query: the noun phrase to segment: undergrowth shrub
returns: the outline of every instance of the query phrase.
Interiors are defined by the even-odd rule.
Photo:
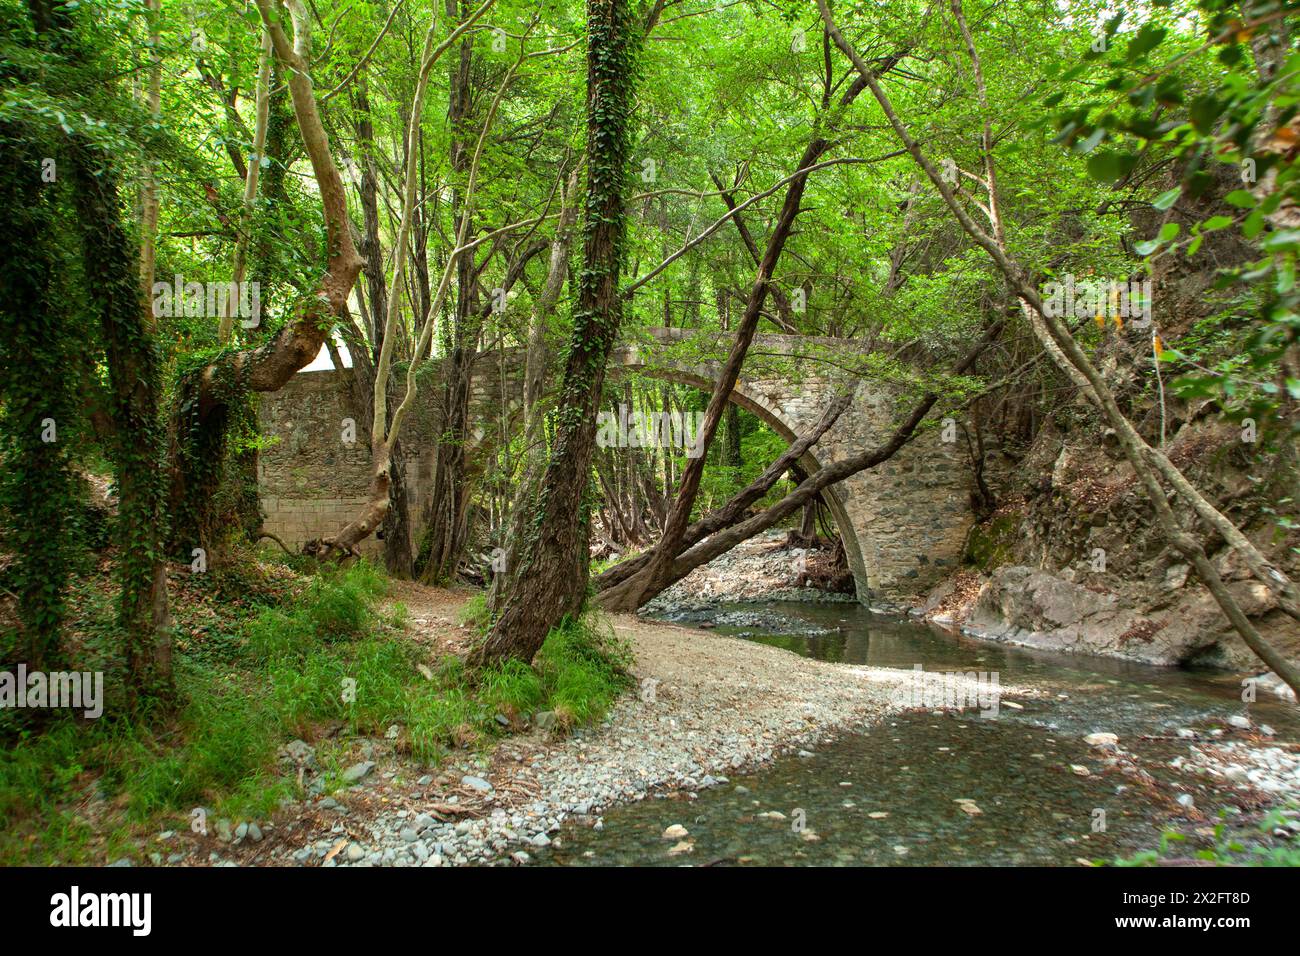
[[[86,798],[115,800],[122,793],[127,823],[144,821],[160,813],[217,805],[228,813],[269,812],[292,785],[275,774],[275,753],[286,734],[305,732],[313,721],[341,717],[357,732],[375,732],[383,722],[403,713],[401,678],[410,668],[409,653],[392,639],[369,636],[381,621],[374,605],[387,586],[383,573],[361,562],[345,570],[328,572],[313,580],[289,608],[265,607],[241,625],[242,639],[222,627],[210,628],[177,658],[177,683],[183,703],[178,713],[162,721],[142,715],[85,721],[74,715],[56,714],[35,732],[24,727],[4,727],[7,746],[0,752],[0,862],[66,862],[84,859],[92,829],[79,820],[73,804]],[[342,703],[343,678],[357,679],[359,690],[355,705]],[[105,695],[111,702],[117,690],[106,683]],[[25,822],[26,841],[16,831]]]
[[[381,735],[395,723],[406,729],[401,745],[416,759],[436,765],[455,747],[471,748],[548,710],[561,730],[602,718],[629,683],[630,649],[595,612],[566,620],[550,633],[532,666],[517,660],[472,673],[458,657],[446,656],[431,670],[422,666],[420,648],[401,633],[406,609],[378,610],[387,582],[381,571],[363,562],[343,570],[327,570],[276,606],[242,606],[235,613],[197,623],[177,658],[177,680],[183,703],[178,713],[154,718],[113,716],[114,707],[96,722],[59,714],[36,731],[22,726],[0,728],[10,745],[0,752],[0,862],[92,862],[119,841],[131,853],[130,828],[202,806],[226,818],[266,814],[296,789],[297,781],[278,773],[275,754],[285,739],[313,737],[322,724],[341,724],[353,735]],[[88,801],[109,801],[113,829],[89,825],[79,816]],[[486,623],[486,601],[469,604],[465,616]],[[322,764],[335,759],[322,750]]]
[[[614,701],[631,683],[630,669],[632,658],[630,645],[619,640],[609,624],[592,611],[579,618],[567,618],[548,635],[538,655],[537,668],[549,703],[562,723],[568,725],[588,723],[604,716]]]

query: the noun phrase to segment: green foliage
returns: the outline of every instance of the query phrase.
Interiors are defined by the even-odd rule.
[[[460,611],[460,619],[461,623],[475,628],[480,631],[484,630],[490,622],[490,611],[486,593],[474,594],[465,604]]]
[[[1225,174],[1241,186],[1226,192],[1211,213],[1184,230],[1179,222],[1165,219],[1154,237],[1136,243],[1136,251],[1151,261],[1180,254],[1193,261],[1210,235],[1226,230],[1252,246],[1258,257],[1245,264],[1219,270],[1216,287],[1233,305],[1212,322],[1221,347],[1207,353],[1194,339],[1172,348],[1157,342],[1158,357],[1178,374],[1173,388],[1186,397],[1216,397],[1239,418],[1253,417],[1263,433],[1283,429],[1278,441],[1293,442],[1300,423],[1279,415],[1279,410],[1300,397],[1300,379],[1282,365],[1284,356],[1300,341],[1300,291],[1294,282],[1300,235],[1288,213],[1300,199],[1300,175],[1293,146],[1300,93],[1300,55],[1274,39],[1274,23],[1297,12],[1296,3],[1261,4],[1246,10],[1230,0],[1199,0],[1196,7],[1210,42],[1147,22],[1124,44],[1087,58],[1103,60],[1099,74],[1086,64],[1068,71],[1061,79],[1092,76],[1087,98],[1056,114],[1057,140],[1089,156],[1089,172],[1107,183],[1131,175],[1150,154],[1175,163],[1182,181],[1152,200],[1153,209],[1168,213],[1215,194]],[[1116,40],[1123,13],[1107,24],[1107,35]],[[1134,71],[1131,65],[1158,58],[1165,62]],[[1163,0],[1164,18],[1176,17],[1175,4]],[[1058,106],[1059,94],[1044,105]],[[1261,41],[1254,55],[1249,44]]]
[[[5,585],[17,596],[25,634],[20,647],[0,648],[0,659],[39,667],[59,663],[64,590],[71,559],[70,515],[78,509],[71,466],[78,435],[73,370],[77,365],[75,344],[84,331],[76,332],[72,315],[60,303],[59,277],[67,260],[60,247],[69,238],[54,197],[58,186],[42,182],[43,160],[49,153],[28,140],[14,124],[0,122],[0,258],[7,264],[0,272],[0,462],[0,507],[8,516],[0,542],[17,559]],[[53,317],[46,323],[33,321],[34,315]]]
[[[225,655],[187,654],[178,669],[178,693],[183,703],[173,719],[162,723],[148,712],[116,717],[111,707],[99,721],[58,718],[40,732],[6,728],[12,739],[0,754],[0,833],[0,859],[33,861],[19,834],[40,826],[47,836],[62,834],[47,850],[50,860],[79,860],[87,829],[79,824],[72,804],[87,788],[108,798],[124,793],[128,810],[125,826],[212,803],[230,813],[269,812],[292,787],[275,774],[275,751],[286,737],[307,731],[315,720],[344,719],[355,732],[375,733],[404,708],[400,682],[411,670],[409,649],[395,640],[371,635],[379,619],[373,606],[387,584],[375,568],[360,564],[313,581],[290,609],[267,607],[244,627],[244,642],[224,645]],[[357,681],[356,705],[341,703],[342,678]]]
[[[471,674],[457,657],[443,658],[429,680],[419,674],[420,650],[393,627],[405,612],[383,615],[376,605],[387,589],[387,578],[373,566],[363,562],[321,574],[291,599],[263,607],[236,626],[240,640],[226,640],[217,628],[185,653],[178,668],[179,711],[162,723],[147,712],[115,717],[113,707],[98,721],[58,718],[40,731],[5,725],[6,745],[0,752],[0,860],[7,862],[94,862],[91,837],[104,835],[102,820],[93,830],[79,820],[77,806],[89,793],[124,807],[124,814],[107,833],[113,839],[203,805],[231,818],[270,813],[282,798],[295,795],[295,781],[280,776],[274,763],[278,747],[289,738],[313,738],[322,724],[341,722],[352,735],[382,735],[393,723],[405,727],[405,744],[415,759],[437,764],[455,747],[474,746],[505,732],[498,714],[514,725],[542,710],[554,710],[561,728],[600,719],[629,683],[630,651],[593,617],[567,621],[549,636],[533,668],[516,661]],[[34,851],[29,836],[39,833],[42,850]]]
[[[1261,845],[1257,842],[1247,844],[1248,835],[1239,829],[1230,831],[1226,822],[1221,822],[1214,827],[1214,845],[1197,850],[1190,854],[1194,860],[1221,866],[1300,867],[1300,847],[1285,844]],[[1188,855],[1182,847],[1189,837],[1172,829],[1162,835],[1157,849],[1140,851],[1130,856],[1114,860],[1113,865],[1120,867],[1158,866],[1170,859]],[[1264,814],[1255,826],[1259,836],[1255,840],[1267,840],[1277,827],[1295,823],[1284,815],[1283,808],[1277,807]]]
[[[470,235],[524,222],[474,247],[471,284],[458,275],[429,353],[523,346],[557,222],[557,173],[583,166],[581,239],[569,250],[571,284],[544,331],[553,351],[568,350],[564,411],[548,420],[552,451],[591,425],[586,387],[600,375],[615,334],[642,342],[653,325],[695,332],[664,351],[664,373],[721,359],[755,277],[754,251],[730,221],[629,294],[626,265],[644,275],[718,219],[727,205],[773,191],[742,214],[759,251],[794,164],[810,139],[838,122],[830,165],[810,176],[795,230],[774,270],[763,330],[861,341],[871,357],[812,342],[793,356],[753,347],[744,371],[801,383],[830,372],[897,389],[900,404],[929,389],[954,408],[1009,373],[995,400],[1003,421],[1059,418],[1059,378],[1027,340],[1001,277],[968,241],[864,98],[840,112],[846,65],[833,48],[825,59],[816,14],[808,4],[730,4],[660,15],[650,44],[642,41],[644,7],[626,2],[545,5],[499,0],[491,15],[513,38],[503,53],[489,29],[466,34],[461,70],[434,70],[421,141],[419,235],[407,288],[387,293],[421,299],[456,227],[469,143],[522,34],[529,56],[504,91],[496,126],[487,133]],[[163,557],[226,544],[254,506],[248,454],[273,439],[258,435],[244,352],[268,345],[301,303],[312,304],[329,252],[281,64],[274,64],[269,130],[248,237],[250,277],[261,284],[264,322],[219,347],[214,316],[150,316],[137,282],[134,191],[151,170],[161,199],[156,278],[228,280],[251,141],[259,31],[222,4],[169,5],[150,15],[141,3],[0,3],[0,474],[0,547],[13,556],[0,585],[18,595],[24,644],[5,645],[2,659],[55,660],[62,644],[102,659],[116,685],[154,649],[148,594]],[[1215,399],[1234,416],[1258,421],[1262,445],[1282,453],[1295,444],[1297,313],[1297,53],[1283,46],[1263,77],[1253,49],[1298,5],[1158,0],[1122,16],[1094,3],[1027,5],[968,0],[995,122],[999,196],[1009,251],[1036,275],[1125,276],[1144,266],[1213,270],[1218,243],[1235,242],[1250,261],[1222,272],[1214,313],[1159,353],[1178,396]],[[64,808],[93,786],[126,792],[137,818],[213,798],[263,800],[278,787],[269,755],[279,740],[334,721],[359,734],[404,724],[412,752],[428,761],[548,707],[569,721],[598,719],[626,684],[626,656],[590,618],[565,621],[550,634],[531,668],[513,664],[470,676],[449,660],[427,681],[419,657],[376,608],[383,578],[365,564],[315,580],[294,604],[244,607],[215,568],[182,595],[219,595],[222,618],[179,654],[179,708],[126,722],[6,724],[0,816],[12,823],[48,814],[51,856],[69,853],[86,831]],[[317,33],[311,69],[338,162],[355,161],[363,176],[346,180],[347,214],[378,243],[362,251],[378,275],[391,275],[394,197],[418,41],[436,5],[418,0],[399,9],[360,3]],[[946,6],[902,2],[836,5],[843,27],[874,58],[909,51],[881,76],[905,121],[964,172],[962,200],[979,219],[980,115],[966,58]],[[733,445],[715,442],[695,506],[702,511],[726,501],[786,447],[770,425],[744,413]],[[486,479],[467,490],[467,513],[504,517],[524,448],[505,409]],[[119,585],[117,621],[93,620],[108,594],[86,595],[69,572],[112,530]],[[110,461],[123,507],[110,529],[81,508],[78,470],[105,472]],[[629,390],[639,408],[703,408],[698,388],[636,381]],[[1015,528],[998,518],[971,535],[969,559],[984,568],[1002,561]],[[426,393],[440,383],[434,364],[410,354],[415,332],[403,308],[394,382],[411,370]],[[945,373],[985,327],[1009,318],[1005,340],[962,378]],[[379,283],[365,278],[354,332],[372,352]],[[659,489],[683,464],[678,454],[660,454],[637,475]],[[154,53],[162,65],[159,116],[145,105]],[[105,405],[117,436],[96,435],[85,408]],[[1264,507],[1287,530],[1295,502],[1275,494]],[[483,310],[477,297],[510,285],[508,308]],[[465,108],[445,109],[458,75],[469,77]],[[475,598],[463,615],[476,628],[488,625],[486,602]],[[1147,232],[1132,236],[1134,213],[1154,213]],[[58,442],[39,441],[45,418],[56,420]],[[1250,160],[1254,179],[1221,189]],[[57,181],[40,179],[44,159],[56,159]],[[166,455],[167,423],[175,426],[175,460]],[[1091,327],[1080,336],[1090,347],[1107,341]],[[52,13],[40,34],[32,10]]]
[[[538,656],[537,668],[548,705],[566,725],[587,723],[602,718],[613,702],[631,683],[629,671],[632,661],[631,648],[617,639],[612,629],[593,614],[580,618],[567,618],[548,635]]]
[[[476,680],[479,697],[492,709],[517,713],[532,712],[546,699],[546,689],[536,670],[516,659],[512,659],[497,667],[485,670]]]
[[[986,573],[1010,561],[1018,536],[1020,516],[1016,514],[1004,514],[996,516],[981,524],[976,524],[971,528],[966,545],[965,562]]]
[[[503,731],[498,715],[506,717],[508,723],[544,711],[554,711],[559,726],[566,728],[599,720],[630,683],[631,651],[594,612],[579,618],[567,618],[550,632],[531,667],[516,658],[470,673],[458,658],[444,658],[427,693],[416,693],[407,703],[406,718],[412,752],[423,759],[438,760],[453,743],[487,738]]]
[[[170,508],[173,518],[170,550],[187,559],[194,546],[210,550],[222,543],[230,527],[239,527],[237,506],[224,506],[218,493],[239,480],[235,464],[241,449],[256,446],[257,430],[255,411],[248,385],[249,370],[247,364],[237,365],[232,359],[234,347],[199,351],[186,356],[177,381],[173,415],[177,444],[177,478],[171,492]]]

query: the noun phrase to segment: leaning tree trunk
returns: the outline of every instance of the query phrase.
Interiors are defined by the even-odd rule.
[[[645,584],[643,570],[600,592],[599,603],[608,608],[636,607],[651,600],[701,565],[705,564],[746,540],[780,523],[800,509],[814,503],[824,489],[857,473],[887,461],[914,437],[917,428],[937,399],[935,394],[927,394],[888,440],[881,445],[823,467],[798,486],[795,491],[764,511],[735,522],[713,533],[692,548],[671,558],[662,575],[652,584]],[[732,519],[744,516],[730,512]]]
[[[531,662],[552,627],[581,607],[587,579],[589,523],[584,497],[588,487],[598,412],[608,358],[623,314],[619,285],[626,233],[625,193],[634,87],[634,62],[639,36],[633,26],[627,0],[588,0],[588,137],[588,180],[584,226],[584,265],[579,283],[578,306],[556,417],[556,442],[536,499],[536,517],[520,544],[518,562],[495,624],[482,645],[473,652],[472,661],[478,665],[513,658]]]
[[[810,434],[802,437],[757,480],[724,506],[688,528],[681,540],[700,542],[686,550],[682,544],[661,578],[651,587],[644,580],[649,556],[610,569],[598,584],[609,581],[599,594],[599,603],[608,608],[623,608],[636,601],[643,605],[701,565],[789,517],[795,511],[817,500],[821,493],[835,483],[889,460],[915,436],[918,427],[940,397],[934,392],[924,394],[888,440],[879,445],[822,467],[782,500],[757,515],[746,516],[747,506],[740,506],[746,496],[761,497],[764,492],[756,490],[766,481],[768,488],[800,457],[792,453],[801,442],[805,450],[831,424],[832,405]],[[1005,324],[1000,319],[991,324],[979,342],[955,365],[952,375],[962,375],[972,367],[982,353],[1000,334]]]
[[[711,534],[742,521],[748,508],[763,497],[781,479],[836,421],[851,402],[851,392],[840,394],[825,410],[817,423],[807,432],[799,437],[752,482],[722,506],[688,526],[682,537],[680,549],[684,550],[693,546]],[[605,571],[594,580],[596,591],[602,592],[626,580],[647,566],[651,558],[651,551],[637,557],[626,560]]]
[[[338,316],[347,315],[349,295],[363,264],[353,242],[344,186],[332,154],[309,74],[310,25],[301,7],[291,7],[293,36],[288,35],[273,0],[256,0],[265,28],[269,33],[277,62],[284,68],[297,122],[321,198],[326,230],[326,269],[314,295],[301,297],[296,314],[270,339],[257,348],[223,353],[216,361],[182,380],[177,401],[180,417],[189,419],[183,431],[177,421],[177,453],[172,465],[171,510],[182,518],[184,527],[174,531],[173,539],[197,538],[209,522],[211,497],[204,492],[211,478],[203,475],[218,452],[224,454],[226,427],[251,392],[277,391],[319,354]]]
[[[683,470],[676,497],[669,510],[662,534],[645,569],[614,593],[602,599],[606,607],[615,610],[634,610],[646,601],[649,593],[662,591],[681,543],[700,484],[709,449],[725,410],[728,406],[750,345],[756,332],[771,285],[775,269],[799,212],[811,167],[835,144],[825,135],[838,127],[838,117],[865,88],[865,81],[859,78],[845,90],[825,127],[818,125],[818,134],[806,146],[787,187],[781,209],[761,257],[731,349],[721,369],[708,403],[696,445],[696,456],[688,461]]]
[[[363,225],[360,250],[365,260],[363,271],[367,296],[357,289],[357,298],[363,322],[346,321],[341,323],[342,335],[353,361],[350,370],[335,362],[348,384],[347,392],[358,429],[358,439],[371,445],[378,355],[387,332],[388,292],[385,280],[378,205],[378,177],[373,147],[373,125],[364,72],[360,77],[354,98],[359,115],[356,127],[358,142],[363,145],[364,164],[360,186]],[[413,569],[410,517],[404,458],[399,437],[391,442],[390,463],[389,504],[380,524],[385,567],[395,576],[409,578]]]
[[[615,602],[612,593],[604,606],[617,610],[634,610],[643,603],[643,592],[653,589],[661,590],[688,523],[707,459],[707,452],[728,405],[761,316],[774,270],[799,211],[808,173],[794,178],[789,185],[782,208],[757,271],[735,339],[709,400],[693,457],[688,460],[683,470],[676,498],[670,508],[661,537],[644,572],[638,578],[645,588],[640,593],[634,584],[620,589],[628,598],[621,604]],[[814,164],[831,144],[820,136],[807,146],[797,168],[803,169]]]

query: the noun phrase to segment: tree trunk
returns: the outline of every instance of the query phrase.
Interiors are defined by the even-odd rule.
[[[120,582],[118,621],[124,635],[128,697],[132,707],[149,698],[169,700],[174,693],[164,540],[166,532],[165,487],[162,467],[164,444],[159,410],[160,362],[151,317],[142,296],[139,256],[121,221],[117,173],[108,154],[79,134],[69,136],[68,178],[80,228],[85,278],[93,286],[109,375],[114,438],[112,449],[119,497],[117,568]],[[85,60],[65,3],[36,1],[31,5],[37,32],[49,41],[50,54],[63,56],[80,66]]]
[[[165,554],[167,520],[163,430],[159,410],[161,364],[151,322],[140,292],[138,260],[120,220],[116,176],[103,155],[83,141],[74,146],[71,181],[81,223],[86,271],[95,286],[111,386],[111,414],[114,424],[114,462],[119,499],[119,623],[124,634],[129,694],[133,704],[148,698],[169,699],[174,693]]]
[[[584,229],[584,264],[579,285],[578,307],[558,406],[555,447],[539,489],[535,519],[519,548],[519,567],[514,571],[496,623],[471,660],[478,666],[511,658],[531,661],[552,627],[581,607],[587,578],[589,521],[584,496],[588,488],[599,406],[608,358],[621,322],[622,306],[619,284],[626,233],[625,192],[634,86],[634,60],[639,39],[625,0],[588,0],[588,183]]]
[[[142,168],[140,180],[140,245],[139,268],[142,293],[149,300],[155,274],[156,244],[159,210],[156,179],[152,162],[146,158]],[[146,0],[145,7],[150,40],[149,54],[150,60],[145,106],[156,123],[160,112],[162,60],[159,51],[159,28],[161,0]]]
[[[69,462],[77,405],[90,405],[98,399],[97,362],[84,348],[81,332],[54,291],[59,268],[66,261],[57,246],[55,185],[42,182],[42,163],[50,149],[30,140],[20,124],[0,122],[0,260],[6,264],[0,271],[0,419],[5,435],[4,458],[0,473],[0,500],[7,515],[6,544],[14,559],[8,583],[15,591],[22,628],[16,659],[32,670],[57,670],[64,664],[60,636],[70,564],[69,519],[76,493]],[[103,434],[106,447],[111,439],[111,428]]]
[[[532,517],[537,484],[543,473],[547,446],[542,395],[546,372],[551,363],[547,338],[548,325],[565,283],[578,207],[577,201],[581,164],[575,162],[561,191],[561,213],[551,245],[547,274],[543,290],[536,300],[530,320],[523,391],[524,419],[524,449],[518,487],[511,509],[509,530],[504,547],[506,554],[506,570],[494,575],[488,597],[488,605],[495,612],[511,574],[510,570],[518,565],[518,549],[527,523]]]
[[[244,282],[250,234],[269,121],[271,42],[269,34],[263,30],[255,99],[255,128],[252,153],[246,173],[232,272],[232,282],[238,284]],[[235,300],[231,295],[219,322],[218,341],[224,345],[232,339],[234,326]],[[152,275],[152,262],[149,269]]]
[[[373,145],[373,126],[365,72],[359,76],[355,97],[360,118],[357,123],[357,136],[364,158],[360,187],[363,219],[363,243],[361,251],[366,261],[364,272],[370,305],[370,319],[365,325],[365,335],[357,334],[347,342],[353,361],[354,375],[360,370],[366,375],[369,387],[357,393],[356,420],[369,442],[372,420],[375,362],[385,334],[389,291],[386,286],[378,204],[378,172]],[[384,563],[390,574],[405,578],[412,577],[414,559],[411,537],[409,497],[404,461],[399,438],[393,442],[389,508],[382,521]],[[427,257],[422,284],[427,287]],[[417,249],[424,245],[417,241]]]
[[[336,535],[321,542],[318,553],[324,558],[334,553],[353,554],[356,544],[374,531],[389,511],[396,442],[417,394],[416,373],[430,347],[435,315],[441,310],[453,271],[465,250],[466,229],[472,213],[472,200],[484,143],[505,91],[524,54],[508,70],[486,115],[464,189],[464,212],[435,297],[424,303],[415,341],[412,345],[401,402],[390,413],[388,399],[395,340],[398,334],[398,308],[415,205],[422,106],[428,78],[442,51],[458,41],[492,5],[493,0],[487,0],[464,20],[438,48],[434,46],[436,20],[427,31],[415,97],[408,125],[402,211],[397,240],[383,339],[376,365],[371,424],[372,467],[369,497],[357,516]]]
[[[442,399],[441,425],[435,450],[434,481],[425,509],[425,539],[419,553],[423,564],[419,578],[427,584],[445,584],[453,578],[466,544],[470,492],[465,451],[468,438],[472,373],[480,336],[477,308],[476,270],[473,253],[461,256],[456,263],[456,295],[452,321],[448,330]],[[454,177],[463,176],[468,167],[473,134],[469,126],[473,91],[472,82],[473,40],[468,38],[461,41],[458,58],[449,71],[448,121],[451,133],[450,164]],[[472,238],[474,233],[473,215],[458,184],[452,191],[453,232]],[[455,17],[459,0],[445,0],[448,16]]]

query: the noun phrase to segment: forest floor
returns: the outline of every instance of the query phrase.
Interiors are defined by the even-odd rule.
[[[665,795],[690,796],[704,788],[727,783],[727,774],[760,766],[780,754],[812,746],[901,709],[896,691],[913,675],[884,669],[830,664],[798,657],[783,650],[702,631],[620,616],[611,620],[615,633],[632,645],[635,688],[616,703],[603,721],[562,735],[534,725],[476,752],[458,750],[435,770],[427,770],[402,753],[393,739],[357,738],[354,743],[349,787],[289,807],[272,826],[259,826],[260,840],[172,835],[195,846],[186,863],[229,865],[449,865],[495,861],[526,864],[537,849],[551,845],[565,819],[600,828],[602,810],[618,803]],[[470,595],[395,581],[389,598],[405,605],[408,634],[434,653],[463,653],[474,631],[457,620]],[[300,758],[308,744],[295,742]]]

